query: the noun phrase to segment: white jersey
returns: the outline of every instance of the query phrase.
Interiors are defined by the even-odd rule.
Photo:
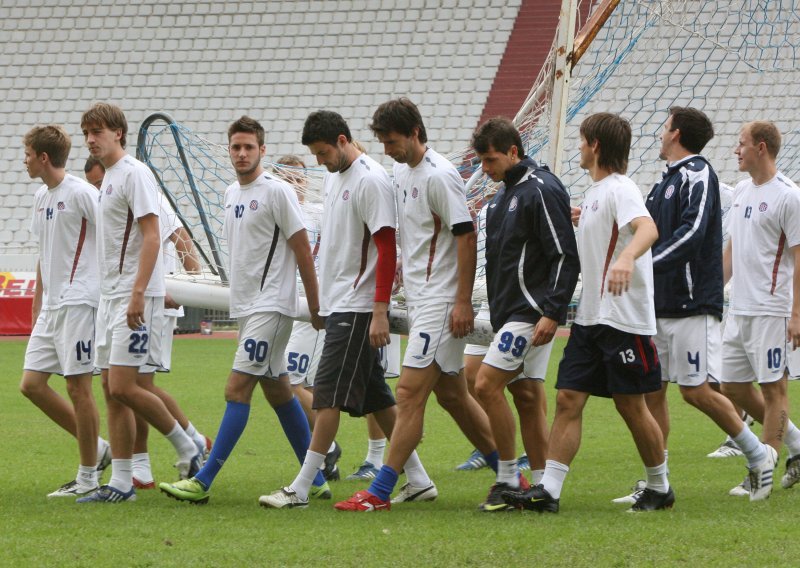
[[[161,194],[159,200],[159,223],[162,247],[162,256],[165,276],[175,273],[178,269],[178,264],[177,251],[175,245],[170,238],[182,226],[175,212],[165,197]],[[184,317],[184,312],[183,307],[176,309],[164,307],[164,315],[168,317]]]
[[[376,282],[377,249],[371,236],[384,227],[396,228],[396,210],[391,181],[383,167],[367,155],[361,154],[344,172],[330,173],[325,175],[323,192],[325,196],[319,266],[321,315],[326,316],[334,312],[369,312],[373,310]]]
[[[634,233],[629,222],[640,217],[650,217],[644,203],[641,191],[631,179],[623,175],[614,173],[593,184],[589,189],[581,206],[581,214],[577,235],[577,240],[582,276],[582,290],[575,320],[578,324],[586,326],[604,324],[629,333],[644,335],[653,335],[657,332],[653,296],[654,290],[651,252],[649,250],[636,259],[629,289],[620,296],[611,295],[607,289],[608,271],[620,254],[631,241]]]
[[[98,257],[100,270],[102,295],[109,299],[129,296],[132,292],[138,268],[143,239],[137,220],[151,214],[158,216],[160,195],[154,176],[146,165],[127,154],[106,171],[100,193],[100,209],[98,219]],[[158,257],[144,295],[150,297],[163,297],[165,293],[162,253],[159,246]]]
[[[451,163],[429,147],[418,165],[413,168],[397,162],[394,166],[394,178],[400,233],[400,245],[403,268],[403,279],[406,292],[406,303],[410,306],[454,301],[458,282],[457,249],[456,238],[451,231],[454,225],[466,222],[473,223],[466,204],[466,192],[462,178]]]
[[[265,172],[251,183],[243,186],[236,182],[228,187],[225,193],[225,209],[224,234],[228,247],[230,290],[230,313],[233,318],[245,317],[255,313],[276,312],[295,318],[298,311],[298,299],[296,278],[297,264],[296,258],[287,241],[297,232],[305,229],[302,212],[294,190],[285,182]]]
[[[732,248],[732,281],[731,314],[753,316],[766,315],[786,317],[791,316],[794,258],[790,249],[800,243],[800,188],[779,172],[775,177],[757,187],[750,178],[736,185],[730,225]]]
[[[35,194],[31,231],[39,240],[39,263],[42,280],[42,310],[54,310],[66,305],[87,305],[97,308],[100,293],[96,249],[96,227],[98,194],[96,189],[83,180],[67,173],[62,182],[52,189],[42,186]]]

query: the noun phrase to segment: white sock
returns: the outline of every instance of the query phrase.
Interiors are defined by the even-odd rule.
[[[531,485],[537,485],[541,483],[545,470],[543,469],[537,469],[535,470],[531,470],[532,477],[531,481]]]
[[[514,488],[519,488],[519,469],[517,459],[510,460],[498,460],[498,469],[496,479],[497,483],[504,483]]]
[[[738,435],[733,438],[733,442],[736,444],[746,457],[748,467],[755,467],[765,459],[767,454],[764,446],[753,432],[749,428],[745,423],[742,423],[742,430]]]
[[[431,486],[432,482],[420,460],[416,450],[414,450],[404,465],[404,469],[409,483],[415,487],[426,487]]]
[[[132,475],[139,481],[146,484],[154,481],[153,479],[150,460],[148,453],[141,453],[132,455]]]
[[[84,487],[97,487],[96,468],[93,466],[89,466],[79,465],[78,472],[76,476],[76,480],[78,484]]]
[[[303,464],[296,478],[289,487],[294,490],[298,497],[303,500],[307,500],[310,488],[319,470],[324,466],[325,454],[321,454],[308,450]]]
[[[669,483],[667,477],[667,465],[665,460],[662,464],[652,467],[645,467],[646,478],[646,488],[662,493],[666,493],[669,488]]]
[[[546,460],[546,467],[541,482],[545,490],[555,499],[560,499],[560,497],[566,476],[569,471],[569,466],[553,460]]]
[[[787,426],[784,442],[786,445],[789,452],[789,456],[792,457],[800,453],[800,430],[789,419]]]
[[[188,461],[198,453],[198,449],[192,440],[180,426],[176,419],[173,429],[165,437],[171,442],[177,453],[179,461]]]
[[[99,460],[107,448],[111,447],[110,446],[109,442],[102,438],[103,437],[98,437],[97,446],[97,458],[99,462]]]
[[[124,493],[129,492],[132,488],[132,459],[112,459],[112,475],[108,485]]]
[[[365,461],[371,463],[375,468],[380,469],[384,464],[383,460],[385,447],[387,442],[386,438],[376,439],[377,440],[369,439],[368,442],[368,452]]]
[[[186,434],[190,437],[200,451],[204,451],[206,446],[206,441],[204,436],[198,432],[193,424],[189,422],[187,427],[185,430]]]

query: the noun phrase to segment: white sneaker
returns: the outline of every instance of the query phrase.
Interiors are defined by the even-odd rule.
[[[749,469],[750,491],[750,501],[758,501],[768,499],[771,493],[773,485],[773,474],[778,458],[777,451],[770,445],[764,444],[767,454],[765,458],[761,463],[754,467]]]
[[[635,504],[640,496],[644,490],[646,486],[646,480],[638,480],[632,489],[632,493],[618,498],[612,499],[612,503],[625,504]]]
[[[178,470],[179,480],[190,479],[196,475],[202,467],[203,463],[203,456],[202,452],[197,452],[190,460],[184,461],[179,461],[173,465]]]
[[[732,440],[727,440],[715,450],[707,455],[708,458],[725,458],[742,456],[743,452],[736,445]]]
[[[788,489],[794,486],[800,479],[800,454],[787,458],[786,467],[786,471],[781,481],[782,488]]]
[[[87,495],[98,489],[99,485],[87,486],[80,484],[75,480],[73,480],[63,485],[55,491],[48,494],[47,498],[70,497],[78,497]]]
[[[262,507],[279,509],[284,508],[304,508],[308,506],[308,499],[304,500],[300,499],[294,491],[288,487],[284,487],[268,495],[260,496],[259,503]]]
[[[436,487],[433,483],[426,487],[416,487],[407,482],[401,488],[399,492],[395,497],[391,499],[391,503],[394,504],[404,502],[413,502],[432,501],[436,499],[438,495],[438,491]]]
[[[738,485],[734,487],[729,491],[729,495],[737,497],[744,497],[750,495],[750,480],[749,476],[744,478],[743,482]]]

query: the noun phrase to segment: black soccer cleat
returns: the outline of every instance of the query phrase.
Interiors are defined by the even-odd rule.
[[[337,463],[342,455],[342,450],[338,443],[334,440],[334,449],[327,453],[324,461],[323,476],[326,481],[338,481],[340,478],[340,472]]]
[[[541,512],[557,513],[559,510],[559,499],[553,498],[547,490],[545,490],[542,484],[538,484],[525,491],[504,491],[501,496],[505,502],[512,507]]]
[[[671,486],[666,493],[658,492],[651,489],[645,488],[636,502],[627,512],[647,512],[651,511],[671,509],[675,501],[675,496]]]

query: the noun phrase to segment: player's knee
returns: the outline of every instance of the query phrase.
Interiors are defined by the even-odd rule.
[[[82,402],[91,397],[92,395],[91,386],[91,382],[86,382],[74,380],[66,380],[66,390],[69,397],[74,403]]]
[[[20,392],[27,398],[32,400],[36,398],[40,394],[42,390],[42,386],[34,382],[27,380],[23,378],[20,384]]]

